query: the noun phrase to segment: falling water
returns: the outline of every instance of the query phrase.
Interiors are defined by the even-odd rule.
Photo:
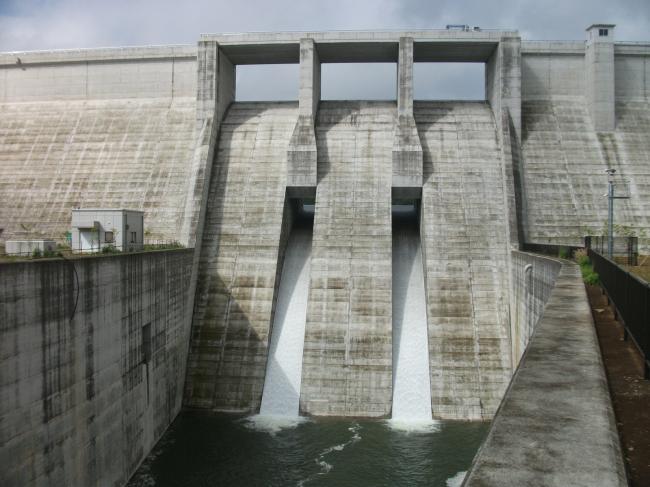
[[[312,231],[311,225],[297,224],[292,231],[288,242],[281,276],[265,381],[260,412],[260,416],[298,416],[306,315],[308,298]]]
[[[394,222],[393,229],[393,402],[392,419],[397,421],[418,422],[431,420],[431,401],[426,306],[421,248],[417,220],[414,214],[404,214],[397,209],[393,215]]]

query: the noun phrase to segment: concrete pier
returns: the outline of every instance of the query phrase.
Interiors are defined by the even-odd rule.
[[[314,195],[317,182],[317,148],[315,130],[316,117],[320,100],[321,70],[318,53],[312,38],[300,39],[300,79],[298,119],[290,140],[288,152],[287,185],[292,195]]]
[[[399,39],[397,79],[397,124],[394,137],[392,156],[393,163],[392,172],[392,190],[393,196],[399,198],[412,197],[419,198],[421,194],[423,162],[422,147],[413,115],[413,38],[403,37]]]

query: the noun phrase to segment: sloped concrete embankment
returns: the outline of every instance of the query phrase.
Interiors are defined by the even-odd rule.
[[[626,486],[627,481],[605,373],[587,298],[578,267],[564,260],[560,269],[554,260],[514,251],[515,275],[526,275],[526,265],[539,269],[532,272],[532,287],[525,279],[514,278],[519,288],[515,305],[529,310],[533,317],[539,311],[547,293],[548,299],[507,392],[493,421],[488,437],[481,448],[463,486],[519,486],[523,485]],[[522,337],[527,328],[523,326]]]
[[[0,466],[0,485],[7,487],[34,485],[71,486],[124,485],[180,410],[189,336],[187,317],[187,284],[191,269],[192,249],[135,254],[0,264]]]
[[[196,136],[196,46],[161,46],[157,47],[123,48],[0,54],[0,199],[3,203],[0,207],[0,240],[47,238],[63,241],[70,226],[70,213],[73,208],[125,208],[143,210],[145,214],[145,229],[148,240],[179,240],[187,194],[187,182],[192,172],[191,160]]]

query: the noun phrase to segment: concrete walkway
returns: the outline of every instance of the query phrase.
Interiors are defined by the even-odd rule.
[[[545,310],[496,416],[486,440],[478,454],[463,486],[586,486],[628,486],[605,374],[588,302],[578,267],[565,261]]]

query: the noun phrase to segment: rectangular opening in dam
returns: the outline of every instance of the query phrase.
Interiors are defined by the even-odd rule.
[[[236,65],[236,88],[235,101],[294,101],[298,99],[299,87],[299,64],[266,64],[264,65]]]
[[[427,323],[426,298],[419,226],[419,200],[393,200],[392,211],[392,307],[393,345],[393,392],[392,419],[399,422],[428,421],[432,419],[429,357]]]
[[[465,63],[453,62],[449,63],[415,62],[413,71],[414,99],[419,100],[485,100],[485,63]]]
[[[396,100],[396,85],[397,67],[395,63],[323,63],[321,67],[321,100]]]
[[[277,293],[273,322],[270,333],[270,345],[260,410],[260,415],[265,416],[298,417],[299,411],[303,351],[310,277],[311,248],[314,216],[314,201],[309,199],[286,199],[283,223],[286,242],[284,249]]]

